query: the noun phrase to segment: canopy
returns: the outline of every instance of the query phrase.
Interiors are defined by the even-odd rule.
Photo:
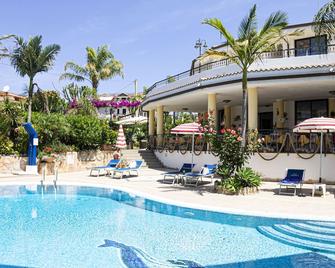
[[[201,133],[199,129],[201,125],[198,123],[192,122],[194,123],[187,123],[179,125],[171,129],[170,133],[173,134],[201,134]]]
[[[325,132],[335,132],[335,119],[331,118],[321,117],[317,118],[313,118],[307,119],[297,125],[293,130],[293,132],[306,132],[304,133],[314,132],[318,133]]]
[[[120,125],[119,129],[116,143],[116,147],[122,149],[122,148],[126,148],[127,147],[125,135],[124,134],[122,125]]]
[[[134,116],[136,117],[132,117],[121,120],[116,122],[116,124],[125,125],[143,124],[147,123],[147,117],[141,116]]]
[[[310,132],[321,133],[320,146],[320,160],[319,179],[319,183],[321,183],[322,179],[322,169],[323,147],[323,133],[331,132],[335,132],[335,119],[331,118],[320,117],[318,118],[313,118],[307,119],[297,125],[293,130],[293,132],[310,133]]]
[[[193,167],[194,159],[194,136],[197,134],[201,134],[200,129],[198,129],[202,126],[198,123],[192,122],[194,123],[185,123],[177,126],[171,129],[170,133],[173,134],[185,134],[192,135],[192,146],[191,153],[192,165]]]

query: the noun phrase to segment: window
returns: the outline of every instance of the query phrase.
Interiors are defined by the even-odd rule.
[[[122,109],[122,112],[125,116],[126,112],[126,109]]]
[[[317,55],[322,54],[326,54],[327,52],[327,39],[325,35],[318,37],[312,37],[303,39],[295,40],[295,56]]]
[[[328,115],[328,100],[313,100],[309,101],[297,101],[295,104],[295,112],[296,124],[300,123],[301,122],[306,119],[314,117],[320,117],[322,116],[327,117]]]

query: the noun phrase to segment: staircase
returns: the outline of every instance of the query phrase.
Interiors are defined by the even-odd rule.
[[[164,167],[161,162],[160,162],[152,151],[143,149],[137,150],[133,149],[129,149],[127,150],[122,150],[121,153],[122,153],[122,157],[120,158],[127,160],[128,162],[134,160],[143,160],[143,167],[145,167],[153,169],[163,169]]]
[[[309,221],[304,222],[290,222],[286,224],[275,224],[271,226],[261,226],[257,227],[257,230],[264,235],[279,242],[301,248],[313,251],[329,253],[335,253],[335,222],[327,222]]]

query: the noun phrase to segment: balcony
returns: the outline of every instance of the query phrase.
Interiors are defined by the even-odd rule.
[[[332,66],[335,65],[335,45],[331,44],[320,48],[304,48],[275,51],[263,53],[260,61],[255,62],[249,69],[249,80],[255,80],[270,79],[277,76],[302,75],[311,75],[315,76],[317,72],[320,73],[327,73],[332,72]],[[229,60],[223,59],[198,66],[155,83],[149,88],[147,96],[144,102],[144,106],[149,102],[168,97],[177,92],[180,94],[185,90],[191,90],[200,86],[208,86],[212,83],[220,82],[226,84],[239,82],[241,78],[241,71],[239,67]]]

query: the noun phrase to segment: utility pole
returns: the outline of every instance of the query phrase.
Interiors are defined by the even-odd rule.
[[[134,81],[135,97],[137,95],[138,81],[136,78]]]

